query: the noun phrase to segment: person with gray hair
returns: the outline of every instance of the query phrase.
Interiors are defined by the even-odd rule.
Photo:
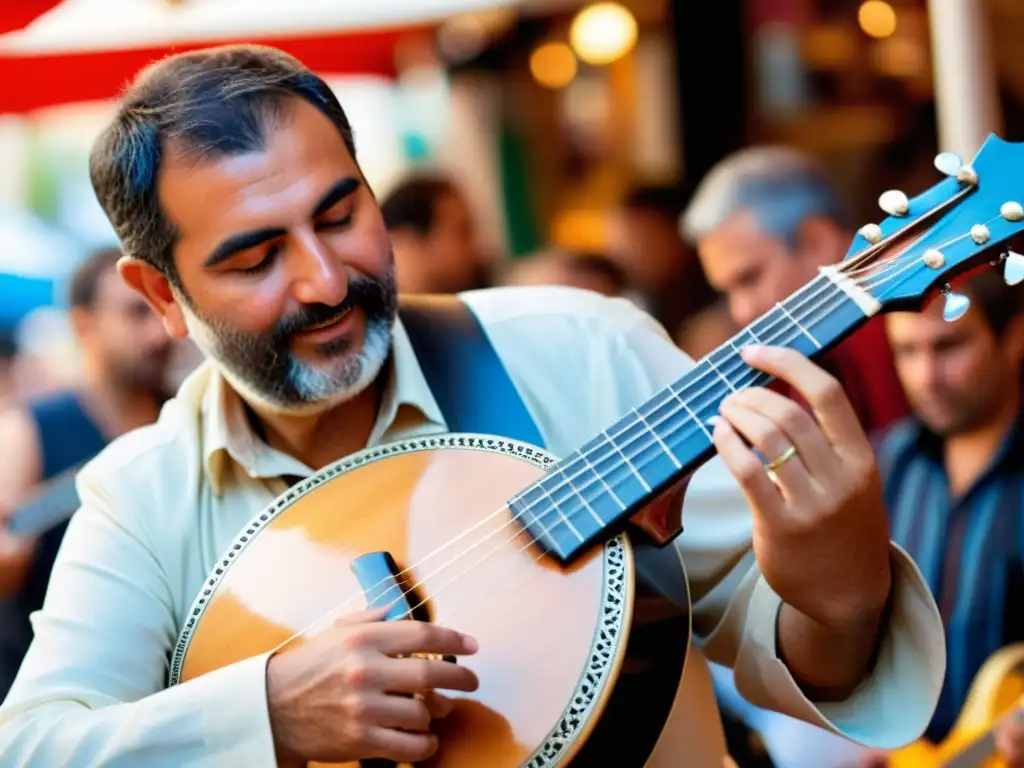
[[[682,236],[695,247],[709,283],[727,297],[730,314],[737,325],[746,326],[816,276],[820,267],[842,261],[852,239],[852,224],[847,204],[822,164],[802,152],[783,146],[758,146],[739,151],[721,161],[702,179],[679,223]],[[823,366],[841,381],[867,431],[879,430],[910,412],[896,373],[880,318],[869,322],[822,358]]]
[[[726,296],[730,313],[736,325],[745,326],[816,276],[819,267],[843,260],[852,238],[853,223],[845,199],[820,163],[802,152],[783,146],[759,146],[742,150],[722,160],[700,182],[679,222],[681,236],[695,247],[710,284]],[[822,358],[819,363],[840,380],[866,431],[879,432],[910,412],[896,373],[881,317],[872,320]],[[722,711],[737,717],[760,734],[774,763],[780,768],[801,768],[805,765],[834,768],[857,764],[866,753],[858,745],[793,719],[760,709],[745,701],[736,689],[730,671],[720,667],[711,668]],[[799,401],[799,394],[780,384],[779,390]]]
[[[808,156],[787,147],[765,146],[744,150],[725,159],[709,173],[698,187],[681,223],[682,233],[687,240],[695,242],[716,232],[735,214],[745,211],[752,212],[764,232],[772,234],[792,247],[798,247],[801,226],[807,217],[817,215],[843,226],[850,226],[849,213],[846,205],[832,181],[819,163]]]

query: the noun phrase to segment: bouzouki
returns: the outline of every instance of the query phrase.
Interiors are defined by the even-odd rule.
[[[448,768],[524,768],[679,765],[680,756],[665,756],[666,722],[676,702],[690,635],[689,600],[670,600],[645,577],[653,556],[682,562],[671,542],[680,531],[681,500],[690,475],[713,455],[712,427],[722,399],[737,388],[768,384],[770,377],[743,364],[738,350],[747,342],[787,346],[816,358],[881,311],[918,309],[941,289],[950,320],[963,313],[965,300],[946,285],[952,278],[989,263],[1004,264],[1008,280],[1024,277],[1023,256],[996,250],[1024,228],[1024,147],[992,136],[968,166],[947,152],[935,159],[946,178],[913,200],[894,190],[879,200],[889,217],[859,230],[844,261],[829,268],[696,364],[693,369],[559,461],[540,448],[493,435],[455,434],[428,436],[365,450],[332,464],[299,483],[254,517],[219,559],[189,610],[171,658],[169,684],[178,684],[249,657],[302,643],[342,614],[370,606],[391,606],[391,620],[409,616],[458,628],[478,638],[480,652],[457,661],[471,667],[481,680],[478,692],[457,695],[454,713],[436,723],[440,747],[428,764]]]

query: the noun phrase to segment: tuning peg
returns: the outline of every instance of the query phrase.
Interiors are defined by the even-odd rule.
[[[942,152],[935,157],[934,162],[935,168],[945,175],[953,177],[957,175],[960,170],[963,166],[963,161],[958,155],[952,152]]]
[[[953,322],[961,318],[969,308],[970,304],[969,298],[965,295],[953,292],[948,284],[943,287],[941,291],[945,298],[945,305],[943,311],[944,320],[948,322]]]
[[[945,263],[945,259],[944,255],[940,250],[933,248],[928,248],[923,255],[923,261],[928,268],[937,269],[942,267]]]
[[[1001,206],[1000,211],[1001,216],[1008,221],[1015,222],[1024,220],[1024,208],[1020,203],[1013,201],[1007,201]]]
[[[899,190],[888,190],[879,197],[879,205],[882,210],[893,216],[906,216],[909,211],[909,201],[905,193]]]
[[[874,223],[869,223],[860,228],[858,231],[869,243],[876,244],[883,238],[883,233],[880,226]]]
[[[990,232],[987,226],[983,224],[976,224],[971,227],[970,234],[973,241],[978,244],[984,244],[990,237]]]
[[[978,185],[978,176],[975,170],[970,165],[965,165],[959,169],[956,175],[957,180],[963,183],[971,185]]]
[[[1024,281],[1024,256],[1011,250],[1003,255],[1004,265],[1004,280],[1006,284],[1011,286],[1016,285]]]

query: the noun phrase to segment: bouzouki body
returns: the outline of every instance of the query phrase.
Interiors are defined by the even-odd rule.
[[[221,558],[190,611],[172,659],[171,684],[183,682],[231,663],[281,647],[281,653],[313,636],[327,621],[291,640],[323,617],[338,618],[374,603],[397,582],[414,610],[412,616],[465,631],[479,640],[479,653],[456,660],[477,672],[481,686],[473,694],[454,693],[455,711],[435,724],[441,748],[426,765],[448,768],[502,768],[606,765],[613,754],[616,766],[658,766],[656,745],[677,697],[690,639],[689,601],[681,560],[675,547],[636,546],[622,533],[567,566],[556,564],[514,521],[506,501],[555,463],[540,449],[502,438],[474,435],[441,435],[370,449],[325,468],[288,491],[251,521]],[[636,560],[645,557],[673,578],[671,557],[676,568],[673,600],[637,577]]]

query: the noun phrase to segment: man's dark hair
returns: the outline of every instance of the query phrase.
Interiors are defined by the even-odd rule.
[[[434,225],[437,203],[443,196],[455,193],[455,185],[449,180],[440,176],[422,174],[409,177],[394,187],[384,198],[381,203],[381,210],[386,227],[390,232],[407,227],[422,236],[427,234]]]
[[[346,114],[327,84],[290,55],[266,46],[232,45],[173,55],[144,68],[122,98],[116,116],[94,144],[90,159],[90,177],[98,199],[120,239],[125,253],[153,264],[180,289],[172,254],[176,233],[160,207],[157,191],[158,169],[171,141],[175,151],[206,160],[264,149],[268,130],[285,116],[290,99],[301,98],[313,105],[332,121],[355,159],[353,133]]]
[[[990,268],[964,279],[956,288],[964,293],[970,298],[971,308],[979,311],[996,337],[1001,338],[1010,322],[1023,310],[1022,295],[1024,284],[1009,286],[1005,282],[1000,268]]]
[[[99,284],[104,275],[115,270],[118,261],[122,256],[120,249],[107,247],[95,250],[83,259],[72,273],[68,288],[68,305],[72,308],[79,308],[90,309],[94,307],[98,291]]]

